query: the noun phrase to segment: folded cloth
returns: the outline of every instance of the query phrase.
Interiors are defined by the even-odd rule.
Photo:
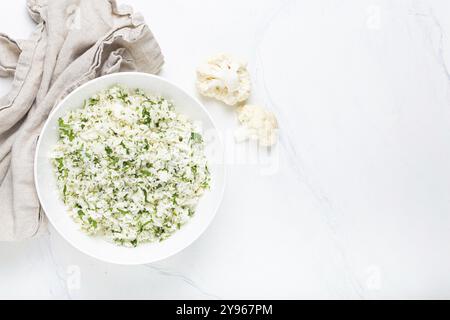
[[[123,71],[138,71],[150,73],[158,73],[164,61],[159,45],[140,15],[135,13],[128,7],[117,7],[115,0],[28,0],[27,5],[30,15],[37,24],[36,29],[28,40],[16,41],[0,33],[0,77],[14,76],[11,92],[0,98],[0,240],[7,241],[19,240],[31,237],[42,230],[45,221],[35,189],[33,173],[33,164],[36,142],[43,125],[53,107],[72,90],[87,81],[102,75]]]

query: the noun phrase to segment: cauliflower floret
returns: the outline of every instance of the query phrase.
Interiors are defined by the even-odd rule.
[[[248,139],[258,140],[259,144],[262,146],[272,146],[278,141],[278,123],[274,114],[262,107],[253,105],[246,105],[238,109],[238,118],[241,123],[241,127],[235,132],[235,137],[238,142],[244,141]]]
[[[212,57],[197,69],[197,87],[200,93],[205,96],[215,98],[229,105],[233,105],[247,100],[250,94],[251,84],[249,73],[246,68],[246,64],[239,61],[227,54],[219,54],[219,55]]]

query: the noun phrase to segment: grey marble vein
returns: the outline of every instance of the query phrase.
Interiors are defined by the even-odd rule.
[[[181,280],[182,281],[205,296],[209,299],[217,299],[215,300],[221,299],[220,297],[214,294],[208,292],[201,288],[191,279],[187,276],[179,272],[170,270],[167,269],[153,264],[148,264],[144,266],[156,272],[159,274],[163,276],[169,277]]]

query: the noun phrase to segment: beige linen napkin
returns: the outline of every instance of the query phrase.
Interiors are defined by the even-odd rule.
[[[0,240],[10,241],[24,239],[35,235],[42,225],[43,217],[35,189],[33,174],[33,161],[36,142],[41,129],[52,108],[73,89],[91,79],[114,72],[135,70],[150,73],[158,73],[163,63],[163,58],[158,44],[140,15],[134,13],[127,7],[118,8],[114,0],[28,0],[27,5],[30,15],[37,24],[37,28],[27,41],[15,41],[0,33],[0,77],[14,76],[12,90],[4,97],[0,98]]]

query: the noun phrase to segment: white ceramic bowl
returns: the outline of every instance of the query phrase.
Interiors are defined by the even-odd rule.
[[[174,84],[157,76],[147,74],[131,72],[108,75],[91,81],[78,88],[71,93],[53,110],[44,126],[37,145],[35,160],[35,179],[37,191],[41,204],[49,220],[56,230],[70,243],[75,247],[86,254],[106,262],[129,265],[150,263],[170,256],[187,247],[204,232],[214,217],[222,198],[225,185],[224,147],[218,131],[208,112],[200,102]],[[188,223],[166,240],[158,243],[152,243],[142,244],[134,248],[121,247],[97,237],[90,236],[81,231],[78,224],[68,215],[67,210],[59,195],[56,183],[56,179],[52,166],[50,156],[58,138],[58,118],[64,115],[69,111],[82,106],[83,101],[98,92],[115,84],[120,84],[132,88],[140,88],[149,94],[160,95],[172,100],[177,110],[186,115],[191,119],[202,123],[205,135],[206,151],[212,177],[211,188],[201,199],[197,207],[195,214]]]

